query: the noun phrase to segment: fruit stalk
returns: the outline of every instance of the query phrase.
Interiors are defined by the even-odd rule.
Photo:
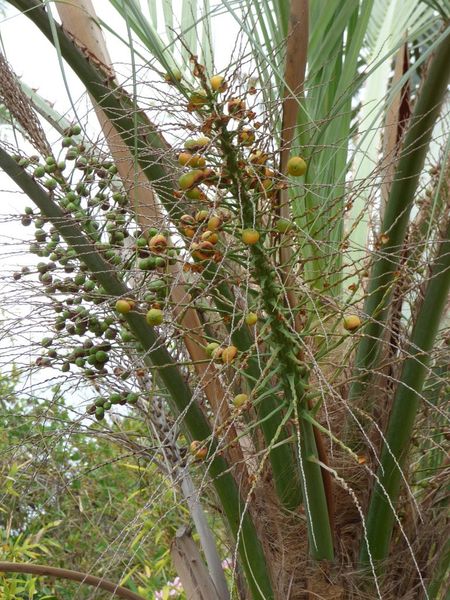
[[[299,412],[307,410],[305,392],[306,382],[301,372],[302,366],[297,358],[295,350],[296,342],[285,322],[285,318],[279,306],[279,290],[272,275],[273,269],[267,260],[261,242],[249,246],[256,278],[261,287],[263,304],[270,323],[270,331],[269,342],[274,351],[278,353],[283,387],[287,398],[298,404]],[[312,424],[302,418],[300,422],[301,437],[303,444],[300,450],[302,465],[300,478],[304,496],[314,497],[314,502],[310,504],[308,514],[308,530],[311,543],[310,552],[315,559],[333,559],[333,544],[326,496],[320,467],[317,462],[308,461],[310,456],[317,458],[317,449]],[[252,198],[243,187],[235,174],[239,172],[237,157],[231,141],[231,135],[224,125],[221,130],[221,146],[232,181],[231,190],[239,200],[242,208],[243,226],[250,228],[254,226],[256,208]],[[298,485],[292,481],[292,474],[285,471],[285,465],[282,466],[283,471],[276,471],[276,465],[273,473],[280,499],[296,501],[300,496]],[[278,451],[279,446],[271,451]]]

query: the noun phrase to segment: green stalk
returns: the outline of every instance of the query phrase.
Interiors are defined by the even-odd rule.
[[[294,396],[296,418],[299,422],[300,438],[299,460],[301,461],[302,484],[304,504],[308,527],[308,537],[311,556],[317,560],[333,560],[334,556],[332,535],[327,500],[324,489],[324,481],[318,455],[312,420],[304,417],[301,413],[309,415],[309,410],[307,404],[303,387],[299,385],[297,389],[292,381],[292,389]]]
[[[314,560],[333,560],[334,556],[333,541],[327,502],[324,490],[322,470],[318,458],[318,453],[313,428],[310,422],[300,416],[300,443],[303,477],[301,478],[303,491],[304,505],[308,527],[309,553]]]
[[[216,447],[209,424],[193,397],[189,387],[163,342],[147,323],[144,315],[133,311],[125,316],[132,331],[144,348],[145,360],[149,366],[156,368],[159,376],[170,394],[170,399],[174,413],[182,416],[183,424],[189,437],[196,440],[211,440],[208,468],[230,528],[237,542],[242,562],[254,600],[268,600],[274,598],[267,570],[264,554],[251,518],[239,491],[226,461],[216,453]],[[64,213],[45,191],[0,147],[0,166],[34,203],[56,228],[70,247],[74,249],[98,282],[113,299],[129,295],[130,291],[120,279],[115,268],[103,259],[90,240],[84,234],[74,219]]]
[[[303,409],[305,402],[305,381],[299,361],[296,356],[295,343],[290,330],[286,324],[279,298],[279,290],[272,276],[273,269],[267,258],[263,245],[259,242],[251,247],[251,255],[255,276],[261,288],[263,306],[268,316],[267,321],[270,331],[268,342],[277,355],[280,366],[280,378],[287,398],[291,398],[295,407],[298,403]],[[303,498],[308,492],[308,497],[312,497],[314,505],[308,506],[308,532],[312,543],[310,547],[312,556],[317,559],[332,559],[334,554],[332,536],[323,477],[318,463],[309,460],[312,456],[317,462],[318,456],[313,429],[310,423],[305,420],[301,423],[300,448],[301,471],[300,479],[303,490]],[[253,227],[255,206],[252,198],[242,187],[236,175],[239,171],[236,155],[231,140],[231,135],[224,126],[221,133],[221,146],[226,159],[226,165],[233,181],[233,190],[235,197],[240,199],[243,222],[244,227]],[[274,471],[274,475],[284,487],[278,492],[292,494],[297,485],[295,481],[296,471],[288,472],[285,465],[276,465],[282,471]]]
[[[282,416],[278,410],[279,404],[274,397],[267,395],[263,401],[257,403],[256,410],[261,429],[267,446],[272,447],[275,437],[280,444],[271,449],[269,454],[276,491],[281,502],[288,510],[293,510],[301,503],[302,497],[300,483],[296,476],[296,466],[294,460],[294,455],[291,445],[281,443],[289,438],[285,427],[280,428]],[[253,345],[254,341],[249,331],[246,325],[232,330],[231,337],[232,341],[240,351],[245,352]],[[244,374],[249,376],[246,381],[252,389],[255,382],[259,381],[261,373],[257,358],[250,356],[248,360],[248,367]],[[218,290],[233,303],[233,298],[227,286],[221,284]],[[220,303],[216,300],[216,304],[220,309]]]
[[[357,75],[358,60],[372,9],[373,0],[358,2],[343,0],[341,2],[311,3],[311,16],[307,89],[315,91],[306,95],[302,106],[298,113],[297,129],[298,151],[307,159],[308,169],[303,183],[291,188],[291,199],[292,213],[300,229],[299,241],[303,258],[305,279],[313,290],[338,297],[342,294],[342,269],[343,253],[339,251],[343,236],[345,194],[349,139],[353,138],[351,101],[362,81]]]
[[[383,560],[388,556],[390,541],[395,520],[395,508],[399,495],[402,477],[402,470],[407,458],[415,420],[420,403],[420,398],[427,373],[427,367],[429,360],[429,353],[433,346],[443,312],[445,308],[450,287],[450,224],[445,239],[442,243],[431,270],[430,279],[411,336],[411,341],[407,351],[409,358],[404,362],[400,379],[396,390],[381,458],[381,463],[376,484],[372,494],[367,517],[367,541],[364,541],[361,551],[361,562],[365,563],[369,562],[369,552],[374,560]]]
[[[276,490],[279,499],[288,510],[294,510],[300,503],[302,499],[301,486],[297,473],[297,467],[292,447],[289,443],[273,446],[275,437],[279,443],[288,439],[288,434],[282,424],[282,414],[277,410],[278,404],[275,398],[268,396],[262,401],[257,404],[256,409],[266,444],[270,449],[269,456]],[[247,350],[254,343],[246,326],[232,332],[232,340],[240,350]],[[257,359],[250,357],[248,364],[248,373],[254,381],[258,381],[261,374]],[[229,141],[229,135],[224,129],[223,136],[223,144],[228,160],[235,161],[231,145]],[[233,299],[227,287],[223,286],[219,290],[233,303]],[[267,277],[267,270],[263,277],[259,277],[260,287],[264,290],[264,282]],[[238,173],[238,167],[234,162],[229,172]]]
[[[410,214],[421,172],[423,168],[432,134],[434,125],[439,116],[446,94],[450,71],[450,31],[439,46],[421,90],[401,152],[385,211],[381,232],[389,237],[387,243],[378,251],[379,255],[372,268],[368,292],[364,307],[364,312],[368,319],[355,359],[356,378],[350,389],[350,400],[352,401],[361,396],[364,391],[371,369],[375,366],[390,304],[394,281],[401,254]]]

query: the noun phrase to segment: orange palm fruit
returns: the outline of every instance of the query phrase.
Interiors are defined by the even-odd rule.
[[[207,241],[213,244],[215,244],[218,242],[219,238],[218,234],[214,232],[207,230],[201,235],[201,240],[203,241]]]
[[[228,364],[232,363],[235,358],[237,354],[237,349],[235,346],[231,345],[223,349],[221,356],[222,362],[226,364]]]
[[[134,307],[135,306],[135,302],[133,300],[129,299],[118,299],[115,305],[115,310],[121,314],[126,314],[130,312]]]
[[[307,168],[307,165],[303,158],[299,156],[292,157],[288,160],[287,167],[287,171],[289,175],[297,177],[303,176],[306,172]]]
[[[259,241],[260,237],[260,233],[257,231],[253,229],[246,229],[242,231],[242,233],[241,238],[244,244],[249,245],[253,245],[257,243]]]
[[[207,225],[207,229],[210,231],[214,231],[219,230],[222,224],[222,220],[219,216],[215,215],[212,215],[208,221]]]
[[[150,249],[154,252],[162,252],[167,248],[168,242],[167,238],[163,235],[161,234],[157,234],[150,239],[148,245]]]
[[[181,166],[185,166],[189,164],[193,157],[192,153],[186,152],[181,152],[178,156],[178,162]]]
[[[349,331],[354,331],[360,327],[361,325],[361,320],[359,316],[354,314],[344,315],[343,324],[344,328]]]
[[[222,92],[226,91],[227,87],[227,85],[224,77],[220,75],[215,75],[210,78],[210,84],[212,89],[216,92]]]
[[[203,443],[197,440],[195,440],[191,442],[190,446],[190,450],[191,454],[195,456],[196,459],[202,460],[206,458],[207,454],[208,451],[206,447],[201,444]]]

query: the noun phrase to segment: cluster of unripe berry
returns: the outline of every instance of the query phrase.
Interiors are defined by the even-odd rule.
[[[135,392],[124,391],[122,392],[116,392],[111,394],[107,397],[98,397],[93,404],[89,405],[86,410],[87,414],[95,415],[95,418],[99,421],[103,420],[107,411],[111,409],[113,405],[136,405],[139,399],[139,394]]]
[[[53,156],[47,156],[43,164],[39,163],[39,158],[35,156],[28,159],[17,157],[18,163],[41,185],[52,193],[52,198],[59,206],[64,214],[74,218],[82,226],[83,230],[104,254],[106,259],[117,266],[121,264],[121,257],[117,250],[129,234],[128,230],[131,222],[128,197],[116,176],[118,168],[110,160],[101,158],[87,151],[85,146],[74,139],[81,131],[80,126],[74,126],[67,130],[62,142],[62,150],[67,150],[64,157],[58,159]],[[50,257],[52,261],[58,261],[64,257],[65,250],[55,227],[46,228],[47,219],[42,216],[36,216],[31,208],[27,208],[22,218],[22,224],[28,226],[34,222],[36,228],[35,235],[36,241],[29,250],[43,257]],[[69,163],[73,163],[69,170]]]
[[[137,230],[127,197],[116,177],[117,169],[111,161],[96,158],[87,152],[83,144],[76,143],[75,137],[82,132],[79,126],[68,129],[61,145],[66,153],[64,159],[57,160],[50,156],[40,165],[37,156],[29,159],[17,157],[17,161],[36,181],[51,191],[53,200],[58,203],[63,212],[77,221],[96,247],[111,264],[130,269],[130,252],[134,253],[137,267],[143,271],[163,270],[177,259],[177,250],[168,247],[167,235],[151,229],[145,235]],[[30,251],[40,257],[50,259],[37,265],[37,271],[57,314],[54,326],[61,342],[58,349],[50,338],[44,339],[45,354],[36,360],[38,366],[55,366],[60,362],[63,373],[69,371],[72,364],[81,369],[88,378],[106,376],[111,342],[120,335],[123,342],[132,343],[139,347],[124,321],[117,328],[117,316],[97,314],[82,304],[99,305],[109,311],[110,297],[94,278],[88,276],[86,267],[75,250],[66,246],[54,224],[50,226],[48,218],[27,207],[21,220],[24,226],[35,225],[35,240],[30,247]],[[159,278],[146,282],[144,300],[155,304],[167,295],[167,281]],[[85,346],[65,353],[61,351],[64,335],[86,337]],[[160,309],[154,308],[149,311],[148,322],[155,325],[162,322]],[[14,279],[18,280],[35,271],[25,266],[21,272],[14,273]],[[120,249],[125,239],[134,233],[129,253]],[[66,172],[69,161],[75,161],[70,173]],[[62,278],[61,270],[72,276]]]

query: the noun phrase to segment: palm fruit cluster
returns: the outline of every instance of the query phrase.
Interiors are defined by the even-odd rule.
[[[190,134],[176,156],[180,171],[174,195],[185,208],[185,212],[173,223],[184,245],[173,246],[169,229],[153,228],[143,231],[138,225],[126,191],[111,160],[90,149],[80,140],[81,128],[75,124],[64,133],[59,156],[17,158],[18,163],[48,192],[64,213],[79,224],[96,249],[126,280],[132,273],[139,281],[131,296],[111,298],[84,265],[82,257],[66,244],[55,226],[36,209],[26,208],[21,218],[23,226],[34,226],[34,239],[29,250],[41,259],[36,268],[45,293],[52,301],[55,317],[53,327],[56,335],[42,339],[43,353],[36,361],[39,366],[57,366],[64,372],[80,369],[85,377],[96,381],[111,374],[110,359],[119,346],[138,352],[143,350],[127,325],[127,315],[135,310],[144,314],[149,327],[158,327],[170,321],[170,311],[165,309],[172,282],[171,267],[180,261],[185,272],[201,273],[210,262],[220,265],[224,259],[243,248],[260,247],[270,261],[275,251],[265,240],[290,235],[297,227],[287,219],[275,218],[271,223],[261,218],[265,210],[276,205],[280,191],[287,187],[287,176],[300,177],[305,175],[308,166],[302,157],[289,159],[285,175],[278,171],[274,160],[264,146],[256,111],[249,107],[248,98],[233,92],[223,75],[206,76],[204,67],[195,62],[194,73],[201,87],[189,93],[187,111],[201,116],[197,133]],[[114,404],[135,404],[133,391],[98,399],[87,411],[100,420]],[[211,342],[204,350],[217,363],[231,366],[239,355],[237,347],[223,342]],[[257,312],[247,312],[243,322],[249,327],[255,327],[259,318]],[[179,85],[183,78],[173,73],[165,79],[169,85]],[[271,283],[266,288],[278,294],[281,290],[270,272]],[[130,376],[130,370],[114,368],[113,373],[124,379]],[[35,273],[29,267],[13,275],[15,279]],[[346,322],[344,327],[351,332],[358,327]],[[247,205],[242,211],[242,200],[245,196]],[[235,405],[246,404],[240,397]],[[251,88],[247,95],[252,96],[256,91]]]

